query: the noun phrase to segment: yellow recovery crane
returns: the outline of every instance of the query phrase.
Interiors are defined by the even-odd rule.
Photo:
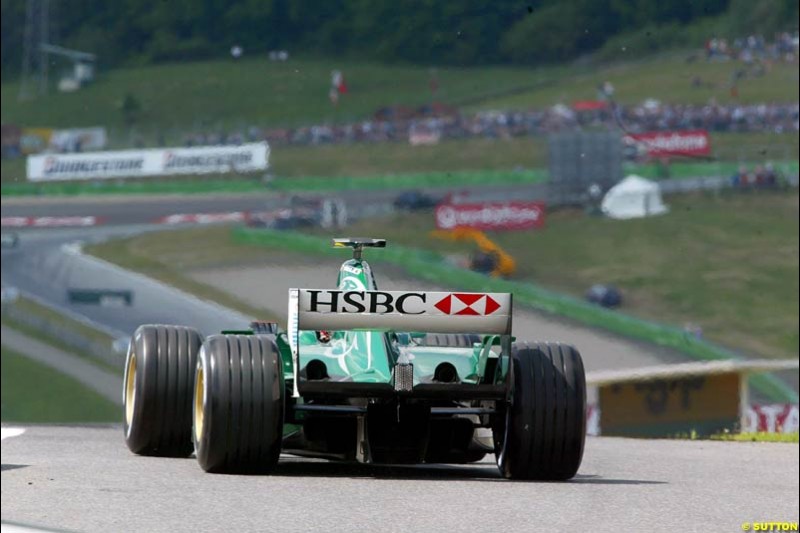
[[[469,228],[457,228],[450,230],[435,230],[429,233],[433,237],[447,240],[458,241],[473,241],[481,252],[495,259],[493,268],[490,273],[494,277],[507,277],[513,274],[516,269],[516,263],[512,256],[507,253],[499,246],[486,236],[482,231]]]

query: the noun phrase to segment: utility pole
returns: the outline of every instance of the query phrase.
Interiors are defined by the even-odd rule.
[[[23,42],[22,75],[18,96],[20,100],[32,98],[37,95],[45,95],[48,88],[48,68],[49,60],[47,52],[41,46],[50,42],[50,0],[26,0],[26,9]]]

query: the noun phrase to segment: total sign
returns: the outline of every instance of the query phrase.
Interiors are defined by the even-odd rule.
[[[447,230],[458,228],[471,228],[481,230],[515,230],[544,227],[545,221],[545,204],[541,202],[530,202],[512,201],[510,202],[495,202],[468,204],[440,204],[435,211],[436,225],[438,229]]]

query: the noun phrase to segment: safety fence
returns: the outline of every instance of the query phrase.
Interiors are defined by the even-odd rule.
[[[357,190],[395,190],[424,188],[447,187],[518,185],[541,183],[547,180],[547,172],[543,169],[513,171],[437,172],[394,174],[367,176],[312,176],[286,177],[234,174],[226,178],[215,174],[207,176],[165,177],[157,179],[120,179],[104,181],[73,181],[38,183],[26,181],[2,184],[1,191],[3,196],[57,195],[143,194],[155,194],[178,193],[184,194],[223,193],[244,193],[256,191],[301,192],[315,192]]]
[[[23,181],[3,183],[0,189],[2,196],[136,194],[173,194],[246,193],[260,191],[301,192],[316,192],[356,190],[397,190],[422,188],[545,184],[548,179],[547,169],[527,169],[525,170],[441,172],[408,173],[367,176],[332,176],[264,177],[259,174],[235,174],[225,177],[215,174],[203,176],[172,177],[137,179],[118,179],[99,181],[73,181],[38,183]],[[635,174],[659,181],[664,193],[730,187],[731,176],[739,169],[736,162],[702,162],[698,163],[672,163],[668,177],[663,176],[655,163],[637,164],[628,163],[624,167],[625,174]],[[797,186],[798,161],[783,161],[775,164],[788,182]]]
[[[374,263],[386,262],[401,267],[413,276],[439,285],[483,292],[513,292],[515,302],[542,311],[574,320],[578,322],[630,338],[648,342],[674,349],[696,360],[740,359],[740,355],[728,349],[694,336],[679,328],[645,320],[597,306],[581,300],[545,289],[532,283],[493,278],[451,265],[439,255],[434,252],[394,245],[369,258]],[[297,252],[340,256],[331,246],[327,239],[294,232],[243,228],[233,229],[233,238],[240,243],[280,248]],[[798,395],[791,387],[771,374],[759,374],[750,377],[750,383],[753,388],[773,402],[798,403]]]
[[[4,300],[1,307],[3,318],[36,332],[47,338],[50,338],[78,353],[82,354],[117,368],[122,368],[124,361],[127,338],[116,332],[101,331],[109,336],[109,340],[104,342],[82,332],[77,328],[71,327],[63,321],[52,319],[15,304],[13,300]],[[46,307],[56,313],[81,322],[88,327],[97,329],[98,325],[81,316],[70,313],[66,313],[64,309],[53,307],[47,302],[25,293],[25,299],[35,299],[36,304]]]

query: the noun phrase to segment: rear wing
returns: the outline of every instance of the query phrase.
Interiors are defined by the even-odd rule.
[[[294,373],[294,394],[298,397],[299,353],[299,331],[304,330],[393,330],[444,333],[476,333],[502,335],[510,335],[512,326],[512,295],[508,293],[477,293],[409,291],[350,291],[319,289],[289,289],[288,334],[292,353]]]

